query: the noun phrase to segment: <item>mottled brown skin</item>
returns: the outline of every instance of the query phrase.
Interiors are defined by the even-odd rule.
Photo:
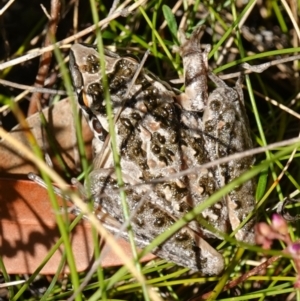
[[[133,216],[131,224],[135,233],[137,244],[142,247],[148,245],[154,238],[168,229],[178,219],[195,206],[202,203],[212,194],[250,168],[254,158],[243,158],[208,169],[201,168],[202,165],[234,153],[250,149],[252,145],[247,118],[244,112],[242,94],[239,88],[235,89],[229,87],[217,77],[209,73],[207,65],[207,53],[201,52],[199,37],[200,30],[196,30],[189,40],[183,39],[180,53],[183,59],[186,86],[184,94],[176,95],[170,88],[143,68],[125,100],[124,96],[138,67],[138,63],[131,58],[118,56],[114,54],[105,54],[106,71],[114,114],[121,112],[115,124],[115,128],[129,210]],[[104,157],[102,147],[108,134],[108,127],[98,53],[94,48],[78,44],[71,47],[70,60],[70,70],[79,102],[94,132],[95,165],[90,177],[93,196],[102,209],[114,217],[120,224],[124,221],[111,150]],[[223,257],[204,240],[216,236],[195,221],[183,228],[155,250],[157,255],[208,275],[220,274],[224,267]],[[220,200],[213,206],[203,211],[202,216],[217,230],[227,233],[237,228],[240,223],[254,208],[254,183],[250,180]],[[254,242],[253,225],[250,221],[235,235],[238,239],[250,243]],[[189,168],[195,168],[199,170],[184,177],[174,177],[174,175]],[[218,87],[208,95],[207,82],[209,77]],[[165,180],[157,184],[151,184],[151,180],[157,180],[163,177]]]

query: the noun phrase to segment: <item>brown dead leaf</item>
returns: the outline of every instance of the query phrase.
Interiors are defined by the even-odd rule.
[[[33,182],[29,181],[0,178],[0,222],[1,226],[0,245],[0,253],[9,274],[23,274],[27,273],[32,274],[39,265],[56,242],[60,236],[58,228],[55,221],[55,215],[52,209],[46,190]],[[76,265],[79,272],[87,269],[93,261],[93,241],[90,223],[86,221],[78,224],[72,232],[71,237],[73,253],[75,257]],[[61,259],[63,248],[62,246],[54,254],[41,271],[41,274],[55,274]],[[102,263],[102,267],[108,267],[121,265],[122,261],[105,245],[102,251],[104,255]],[[118,243],[130,258],[132,255],[129,244],[122,239],[118,239]],[[143,258],[143,261],[149,261],[155,257],[150,254]],[[68,272],[67,266],[64,272]]]
[[[19,175],[25,175],[29,172],[37,172],[36,167],[29,161],[23,158],[18,152],[14,151],[8,143],[3,140],[0,144],[0,175],[14,177],[12,178],[0,178],[0,221],[1,225],[0,242],[0,253],[8,273],[17,274],[33,273],[53,246],[60,236],[48,195],[47,190],[33,182],[21,180]],[[72,113],[69,102],[65,100],[43,111],[49,123],[49,131],[54,139],[65,162],[70,170],[75,170],[79,164],[76,142],[76,138]],[[71,235],[72,247],[78,271],[82,271],[88,268],[93,261],[93,244],[91,228],[87,221],[77,225]],[[47,151],[53,159],[53,154],[47,140],[43,138],[44,132],[41,127],[41,123],[38,114],[34,114],[27,119],[33,133],[40,147]],[[61,247],[42,269],[41,274],[55,274],[61,259],[63,248]],[[105,245],[103,251],[104,257],[102,263],[103,267],[117,266],[122,264],[121,260]],[[89,156],[91,159],[91,146],[92,134],[83,117],[82,120],[83,135]],[[21,128],[17,126],[10,132],[16,139],[29,146],[24,133]],[[129,244],[120,238],[119,243],[128,256],[132,257]],[[150,254],[143,259],[143,261],[150,261],[154,256]],[[55,170],[60,170],[54,160]],[[66,266],[65,272],[69,271]]]
[[[51,140],[54,141],[57,150],[62,156],[65,163],[69,170],[73,171],[77,169],[80,164],[79,159],[75,129],[71,106],[67,98],[51,107],[43,110],[43,112],[48,122],[48,131],[51,136]],[[38,172],[33,163],[23,158],[21,154],[17,152],[4,140],[0,144],[0,174],[4,175],[11,174],[26,174],[30,172]],[[54,165],[54,169],[59,172],[61,168],[56,161],[54,155],[55,151],[52,150],[51,145],[45,131],[42,127],[39,114],[35,114],[26,119],[30,128],[36,139],[38,144],[45,152],[49,153]],[[86,148],[87,157],[91,159],[91,147],[92,133],[84,118],[82,118],[82,127],[84,140]],[[27,146],[29,145],[24,132],[20,126],[16,126],[11,132],[12,136]]]

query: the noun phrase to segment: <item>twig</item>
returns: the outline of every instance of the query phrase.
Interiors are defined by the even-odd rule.
[[[32,59],[41,55],[46,52],[53,51],[56,47],[61,48],[66,47],[66,45],[92,32],[97,28],[102,26],[107,23],[115,19],[123,14],[124,9],[120,10],[119,9],[110,16],[102,20],[97,24],[93,25],[78,33],[72,36],[62,40],[52,45],[50,45],[41,49],[37,49],[26,54],[18,58],[0,64],[0,70],[3,70],[7,68],[21,63]],[[139,0],[130,6],[126,11],[129,12],[136,10],[140,6],[147,2],[147,0]]]
[[[47,32],[45,39],[44,46],[52,45],[57,30],[59,19],[61,5],[60,0],[51,0],[51,8],[49,24]],[[49,70],[52,57],[52,52],[43,53],[40,59],[38,74],[37,74],[34,86],[39,88],[43,87]],[[31,97],[27,114],[28,116],[32,115],[38,111],[41,111],[42,107],[41,101],[42,93],[40,92],[34,92]]]

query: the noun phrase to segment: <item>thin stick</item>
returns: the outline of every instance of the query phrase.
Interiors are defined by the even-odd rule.
[[[1,79],[0,80],[0,84],[18,89],[25,90],[26,90],[29,92],[38,92],[52,94],[65,96],[67,95],[66,91],[60,90],[51,89],[47,88],[39,87],[35,87],[27,85],[15,83],[7,80]],[[0,112],[2,111],[0,108]]]
[[[97,24],[91,26],[72,36],[62,40],[54,44],[44,48],[35,50],[24,55],[18,58],[0,64],[0,70],[3,70],[7,68],[21,63],[32,59],[43,54],[44,53],[49,51],[53,51],[56,47],[61,48],[67,47],[65,45],[70,43],[94,31],[98,28],[124,14],[124,9],[119,9],[110,16],[102,20]],[[139,0],[132,5],[128,9],[127,7],[125,11],[129,13],[135,10],[140,6],[147,2],[147,0]],[[71,46],[67,46],[68,48]]]

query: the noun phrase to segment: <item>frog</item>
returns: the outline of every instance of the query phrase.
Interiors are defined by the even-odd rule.
[[[204,203],[214,193],[249,169],[254,163],[254,157],[243,157],[208,168],[201,168],[206,164],[227,156],[253,148],[249,123],[245,109],[241,83],[232,88],[208,69],[208,49],[202,50],[200,42],[201,29],[196,29],[189,38],[181,35],[179,53],[183,62],[185,92],[180,92],[145,68],[139,68],[139,62],[134,58],[127,55],[121,56],[114,52],[105,50],[104,55],[106,80],[113,112],[116,144],[119,156],[121,173],[124,184],[122,188],[126,195],[127,206],[131,215],[130,222],[137,246],[143,248],[151,243],[154,238],[168,230],[175,222],[198,205]],[[71,47],[69,69],[79,105],[93,132],[94,166],[89,176],[90,190],[95,202],[103,212],[113,217],[121,225],[125,223],[112,150],[109,142],[110,136],[105,94],[102,78],[99,52],[95,46],[77,43]],[[237,229],[242,221],[255,209],[255,180],[249,180],[233,190],[201,213],[201,219],[197,217],[160,245],[153,250],[157,256],[206,275],[219,275],[224,269],[224,258],[213,246],[212,242],[221,238],[218,233],[229,233]],[[254,243],[254,220],[250,220],[235,233],[236,239],[250,244]],[[216,231],[211,231],[201,224],[202,218]],[[209,92],[209,82],[213,83],[215,87]],[[119,234],[127,239],[126,230]],[[117,235],[118,229],[110,230]]]

